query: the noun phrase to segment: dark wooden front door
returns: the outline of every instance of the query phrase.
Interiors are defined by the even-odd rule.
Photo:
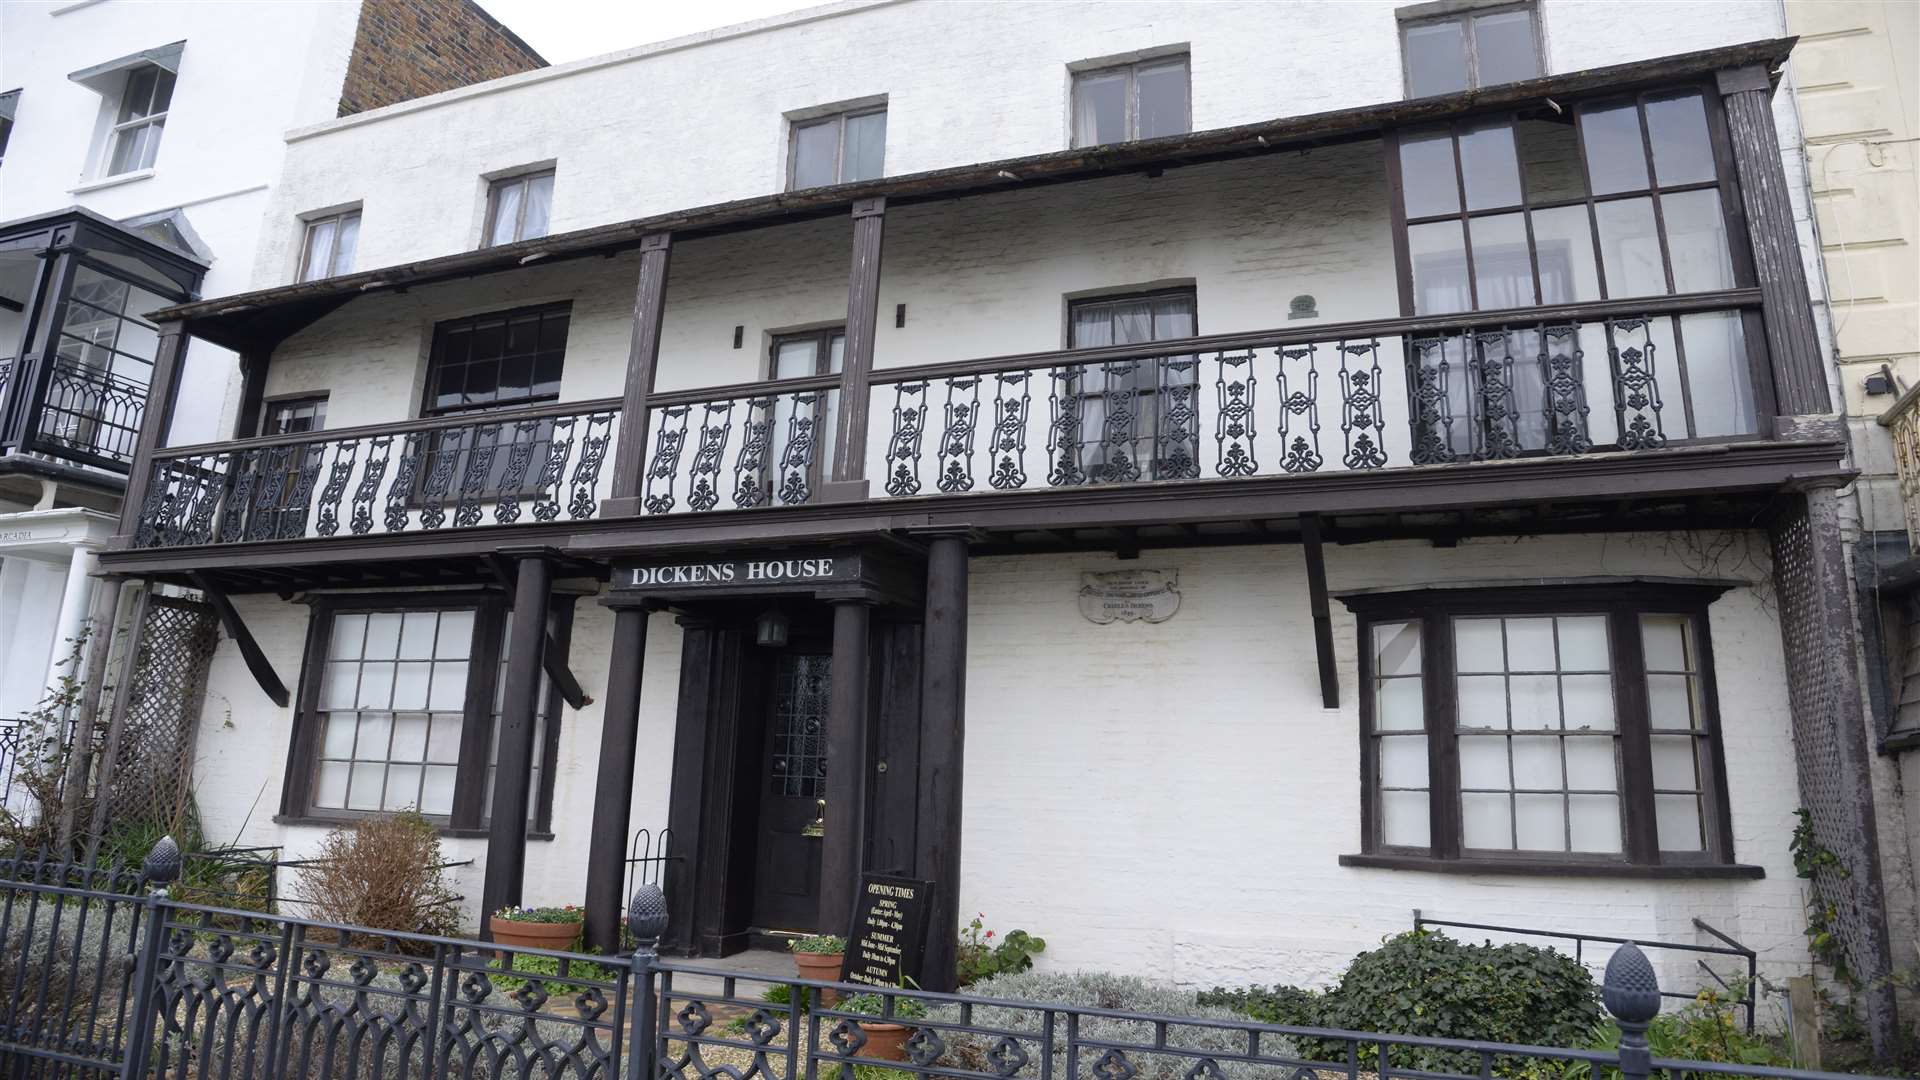
[[[824,811],[827,720],[831,685],[831,657],[826,653],[783,652],[774,659],[760,775],[760,812],[753,924],[762,931],[813,931],[819,929],[819,898],[821,838],[815,825]]]

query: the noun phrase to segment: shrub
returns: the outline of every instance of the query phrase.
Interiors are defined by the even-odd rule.
[[[1226,1004],[1265,1023],[1552,1046],[1581,1046],[1602,1018],[1597,987],[1585,967],[1564,954],[1531,945],[1464,944],[1436,931],[1411,931],[1387,939],[1381,947],[1357,955],[1334,988],[1322,994],[1285,986],[1245,991],[1211,990],[1205,1000]],[[1393,1066],[1474,1072],[1479,1070],[1473,1055],[1401,1046],[1393,1051]],[[1345,1060],[1346,1043],[1301,1037],[1302,1051],[1315,1060]],[[1363,1067],[1372,1067],[1378,1056],[1377,1046],[1361,1043],[1358,1049]]]
[[[420,815],[409,811],[370,819],[329,833],[301,876],[295,894],[309,905],[312,917],[371,929],[449,935],[458,930],[457,898],[444,881],[438,831]]]
[[[1033,956],[1046,950],[1045,940],[1020,929],[1010,930],[998,944],[993,941],[996,932],[984,928],[984,914],[978,914],[961,932],[956,954],[957,982],[962,987],[1002,974],[1027,971],[1033,967]]]
[[[1067,973],[1029,971],[999,975],[966,989],[966,996],[1141,1013],[1232,1023],[1245,1019],[1227,1008],[1201,1005],[1193,992],[1135,977],[1095,972]],[[1245,1054],[1248,1042],[1244,1033],[1232,1027],[1169,1024],[1167,1046],[1192,1053],[1187,1055],[1124,1052],[1142,1080],[1180,1080],[1195,1068],[1200,1056]],[[1098,1016],[1083,1016],[1078,1023],[1079,1038],[1088,1042],[1113,1042],[1150,1046],[1156,1037],[1153,1024]],[[1041,1012],[1007,1007],[984,1006],[973,1009],[973,1026],[1040,1035]],[[954,1053],[966,1066],[991,1073],[995,1069],[984,1057],[996,1039],[981,1035],[953,1036]],[[1223,1076],[1235,1080],[1260,1074],[1262,1068],[1223,1061],[1219,1063]],[[1278,1057],[1295,1053],[1288,1039],[1262,1038],[1262,1053]],[[1068,1076],[1064,1035],[1057,1032],[1053,1075]],[[1082,1048],[1079,1075],[1087,1075],[1102,1052]],[[935,1020],[957,1020],[957,1008],[935,1009]],[[1039,1075],[1037,1060],[1020,1075]],[[1034,1042],[1022,1040],[1022,1047],[1032,1054],[1038,1048]]]

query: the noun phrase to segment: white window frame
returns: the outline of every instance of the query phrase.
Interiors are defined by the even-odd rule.
[[[537,238],[525,235],[525,211],[528,203],[525,192],[534,180],[543,177],[553,178],[553,187],[557,189],[557,165],[551,163],[543,165],[505,173],[486,178],[486,205],[479,246],[483,248],[495,247]],[[523,192],[515,211],[514,229],[511,238],[495,242],[493,236],[502,191],[514,186],[522,187]],[[552,191],[548,203],[548,230],[539,236],[551,235]]]
[[[101,177],[107,178],[132,174],[151,169],[156,166],[160,137],[154,138],[146,145],[143,160],[134,162],[130,168],[114,171],[114,160],[123,141],[141,129],[159,127],[162,137],[170,111],[172,97],[177,88],[177,75],[161,65],[153,63],[141,63],[125,69],[120,93],[111,104],[113,115],[118,118],[111,123],[101,159]],[[163,79],[172,80],[167,89],[166,107],[135,117],[126,116],[132,104],[129,96],[135,79],[148,70],[154,71],[154,80],[145,104],[151,109],[156,99]]]
[[[363,209],[356,205],[301,217],[302,229],[295,282],[303,282],[351,273],[353,266],[341,267],[337,265],[339,257],[339,228],[350,218],[356,221],[356,258],[358,225]],[[329,240],[327,256],[327,272],[309,280],[308,273],[313,264],[313,239],[316,229],[330,222],[336,226]]]

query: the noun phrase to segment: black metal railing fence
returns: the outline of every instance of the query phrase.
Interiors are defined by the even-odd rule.
[[[536,1080],[872,1080],[877,1076],[997,1080],[1377,1080],[1599,1079],[1728,1075],[1826,1080],[1840,1074],[1654,1058],[1645,1035],[1662,999],[1652,966],[1635,945],[1621,945],[1607,965],[1602,1001],[1622,1033],[1616,1049],[1561,1048],[1264,1024],[1225,1015],[1177,1016],[753,975],[661,959],[655,949],[668,915],[658,886],[641,885],[626,918],[637,948],[613,958],[385,931],[180,902],[169,894],[183,863],[171,841],[161,841],[137,873],[33,863],[0,884],[0,1062],[10,1080],[60,1077],[174,1080]]]

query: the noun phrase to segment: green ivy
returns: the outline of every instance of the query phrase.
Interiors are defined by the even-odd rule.
[[[1809,882],[1805,934],[1809,943],[1809,950],[1816,960],[1828,966],[1838,983],[1856,990],[1860,983],[1851,968],[1843,945],[1838,936],[1838,906],[1823,893],[1819,878],[1823,870],[1830,877],[1848,878],[1851,873],[1836,854],[1822,845],[1815,833],[1809,810],[1802,808],[1795,810],[1797,823],[1790,838],[1790,849],[1797,875]]]

